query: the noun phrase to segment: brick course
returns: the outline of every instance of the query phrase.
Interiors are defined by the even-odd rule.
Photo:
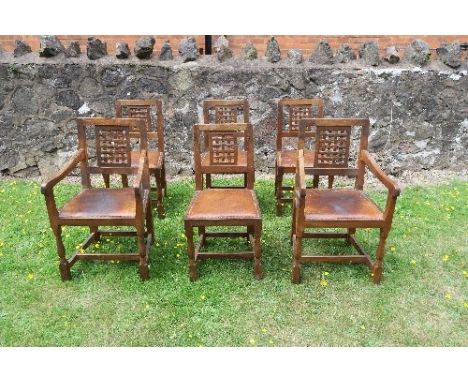
[[[435,49],[441,45],[455,41],[468,42],[468,35],[420,35],[416,36],[402,35],[277,35],[277,39],[284,58],[290,48],[300,48],[306,56],[310,55],[321,38],[327,40],[334,50],[343,44],[348,44],[354,49],[358,49],[361,44],[367,41],[375,41],[381,51],[392,45],[403,51],[408,44],[416,38],[424,40],[431,49]],[[258,49],[259,57],[264,55],[267,42],[271,35],[229,35],[227,37],[235,54],[238,54],[247,41],[251,41]],[[15,40],[23,40],[31,46],[33,51],[37,52],[39,48],[40,36],[36,35],[0,35],[0,45],[5,52],[13,52]],[[132,35],[95,35],[95,37],[107,42],[108,54],[114,54],[116,41],[122,41],[127,42],[132,50],[135,42],[140,36]],[[186,36],[180,35],[153,35],[156,40],[155,51],[159,51],[165,40],[169,40],[174,51],[177,55],[177,48],[181,39]],[[58,35],[59,38],[66,47],[72,41],[77,39],[80,43],[82,52],[86,52],[86,43],[88,36],[82,35]],[[195,35],[198,47],[204,49],[205,40],[203,35]],[[213,45],[218,36],[213,34]]]

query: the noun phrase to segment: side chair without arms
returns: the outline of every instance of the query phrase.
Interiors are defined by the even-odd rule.
[[[253,176],[254,169],[253,138],[252,126],[248,124],[208,124],[208,125],[194,125],[194,149],[196,190],[185,216],[185,234],[187,238],[189,265],[189,276],[191,281],[195,281],[198,277],[196,266],[196,260],[207,258],[246,258],[254,260],[254,274],[257,279],[261,279],[262,271],[260,259],[261,255],[260,240],[262,228],[262,219],[257,199],[253,189],[254,185]],[[223,171],[237,165],[238,159],[238,142],[240,135],[245,136],[247,155],[247,162],[244,170],[247,174],[247,184],[245,188],[203,188],[201,169],[200,145],[201,135],[208,135],[208,142],[210,163],[209,168],[216,168]],[[202,252],[203,247],[208,237],[244,237],[251,245],[251,251],[226,253],[214,252]],[[247,227],[246,232],[206,232],[206,228],[211,226],[234,226]],[[199,243],[196,249],[193,240],[193,233],[194,227],[198,227]]]
[[[148,141],[147,145],[148,149],[148,160],[150,177],[154,177],[155,181],[155,186],[151,186],[151,190],[156,193],[156,198],[152,198],[152,203],[156,206],[158,214],[158,218],[163,218],[165,213],[164,210],[163,198],[167,193],[167,189],[164,148],[164,122],[162,106],[162,100],[158,99],[123,99],[115,101],[116,117],[122,117],[143,118],[146,122],[147,129],[146,134]],[[139,151],[131,151],[132,166],[137,168],[139,161]],[[141,139],[138,131],[131,131],[131,137]],[[122,181],[124,186],[128,186],[128,181],[126,175],[122,175]],[[107,187],[109,187],[109,175],[104,174],[104,179]],[[155,147],[150,147],[153,143]]]
[[[137,129],[144,139],[146,130],[145,120],[133,118],[77,118],[79,148],[63,169],[42,185],[41,191],[44,195],[51,227],[55,237],[59,259],[59,270],[63,281],[71,279],[71,267],[79,260],[127,260],[138,261],[140,277],[145,280],[149,278],[148,258],[151,245],[154,239],[154,233],[150,197],[149,173],[145,139],[141,143],[137,168],[131,165],[130,134]],[[136,236],[138,244],[138,252],[118,254],[100,253],[83,253],[94,242],[99,241],[101,236]],[[79,193],[66,202],[62,207],[58,209],[54,193],[55,186],[73,171],[78,165],[80,169],[82,189]],[[62,236],[62,226],[89,226],[90,236],[79,246],[80,250],[67,259]],[[133,188],[93,188],[91,182],[91,174],[115,174],[134,175]],[[100,230],[99,226],[130,226],[136,229],[127,231],[113,230]],[[87,135],[94,135],[94,139],[87,139]]]
[[[310,118],[315,117],[322,118],[324,115],[324,103],[322,99],[317,98],[315,99],[282,99],[278,102],[277,117],[276,159],[275,166],[275,186],[276,208],[277,216],[281,216],[283,203],[292,203],[292,197],[288,197],[283,193],[294,191],[293,187],[283,185],[284,174],[294,174],[297,160],[297,148],[289,149],[283,146],[285,138],[289,140],[299,138],[299,121],[305,118]],[[313,167],[314,151],[304,148],[304,153],[305,167]],[[305,132],[306,137],[310,137],[315,138],[314,128]],[[313,184],[316,188],[319,182],[319,177],[315,176]],[[329,189],[333,184],[333,176],[329,176]]]
[[[220,124],[243,123],[249,123],[249,102],[245,99],[208,99],[203,102],[203,124]],[[205,151],[201,155],[201,165],[202,181],[206,181],[206,188],[221,188],[212,185],[212,174],[220,174],[222,170],[214,168],[210,166],[209,153]],[[240,134],[244,139],[244,148],[239,148],[237,156],[237,168],[229,170],[226,174],[240,174],[239,168],[246,168],[247,164],[247,153],[245,145],[245,135]],[[208,136],[205,134],[204,141],[205,150],[207,150],[209,145]],[[247,185],[247,173],[244,171],[244,189]]]
[[[367,151],[369,128],[369,119],[325,118],[323,119],[308,119],[301,121],[301,130],[305,130],[307,125],[316,127],[316,142],[314,167],[306,167],[304,150],[299,150],[296,171],[291,238],[293,247],[292,282],[299,283],[301,276],[301,264],[311,262],[364,263],[371,269],[374,284],[381,281],[385,243],[391,228],[396,201],[400,191],[398,185],[384,173]],[[303,254],[302,241],[306,238],[343,238],[357,250],[358,255],[349,255],[315,256]],[[332,189],[306,188],[306,174],[315,176],[322,175],[329,175],[355,177],[355,188],[340,188]],[[383,212],[378,205],[363,192],[366,169],[370,171],[388,190],[386,205]],[[357,228],[379,228],[380,238],[374,261],[370,257],[354,236]],[[351,133],[353,126],[360,130],[359,146],[357,150],[357,168],[349,167],[349,157]],[[344,228],[346,232],[306,232],[312,228]]]

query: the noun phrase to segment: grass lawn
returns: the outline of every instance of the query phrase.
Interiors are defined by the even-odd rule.
[[[289,242],[290,208],[285,208],[284,217],[276,218],[274,211],[273,182],[268,180],[257,181],[256,188],[263,214],[262,259],[265,277],[260,281],[254,280],[252,260],[209,260],[199,263],[200,279],[193,284],[188,280],[186,247],[183,232],[183,216],[194,189],[193,181],[170,182],[166,202],[166,220],[155,219],[156,241],[150,254],[150,281],[139,281],[137,263],[113,262],[78,262],[72,269],[73,281],[64,283],[60,279],[55,244],[49,225],[44,199],[36,182],[7,180],[0,183],[0,346],[314,346],[468,346],[468,264],[467,257],[468,183],[459,181],[436,187],[408,187],[399,198],[392,230],[387,243],[382,285],[376,286],[371,282],[369,270],[363,265],[308,264],[303,266],[302,283],[294,286],[290,281],[292,252]],[[339,253],[349,251],[342,240],[316,241],[308,240],[305,248],[310,252]],[[88,233],[84,228],[66,227],[64,233],[67,252],[71,254]],[[113,239],[107,242],[105,238],[100,246],[108,250],[134,251],[137,247],[133,239]],[[377,230],[358,230],[358,236],[373,255],[377,242]],[[57,187],[57,199],[64,202],[79,189],[79,185],[68,184]],[[243,244],[237,240],[219,243],[224,248]],[[385,190],[372,192],[382,203],[385,199]]]

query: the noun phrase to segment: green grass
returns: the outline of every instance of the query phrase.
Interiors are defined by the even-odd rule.
[[[193,182],[181,181],[169,184],[165,220],[155,219],[156,242],[151,251],[149,282],[139,281],[136,263],[114,262],[78,262],[72,269],[73,281],[60,282],[55,244],[38,184],[30,181],[0,181],[0,346],[330,346],[468,346],[467,241],[468,183],[457,181],[439,187],[411,187],[404,190],[398,201],[392,230],[387,243],[382,285],[374,286],[368,270],[364,265],[304,265],[301,285],[291,285],[291,248],[289,244],[290,208],[286,208],[283,218],[275,217],[272,181],[257,181],[256,189],[263,213],[262,259],[265,277],[259,282],[253,278],[251,261],[207,260],[199,264],[200,279],[192,284],[188,279],[186,247],[183,232],[183,215],[193,192]],[[309,241],[305,247],[309,252],[340,253],[348,250],[342,241]],[[86,229],[67,227],[64,232],[67,251],[71,253],[87,234]],[[358,230],[358,236],[373,255],[377,242],[377,230]],[[65,202],[80,186],[68,184],[57,187],[56,197]],[[101,243],[109,249],[131,250],[137,248],[132,240]],[[385,191],[378,190],[372,193],[382,203],[385,199]],[[227,241],[219,245],[224,248],[238,244]],[[329,283],[325,286],[320,285],[323,277]]]

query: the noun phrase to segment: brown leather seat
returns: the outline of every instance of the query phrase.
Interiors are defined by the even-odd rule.
[[[297,161],[297,150],[287,151],[285,150],[277,152],[277,165],[285,170],[291,170],[291,171],[295,170]],[[314,162],[315,152],[312,150],[304,150],[304,163],[305,167],[314,167]]]
[[[151,172],[152,169],[157,169],[161,168],[163,156],[161,155],[160,151],[156,150],[154,151],[149,151],[147,152],[148,158],[148,166]],[[132,151],[131,154],[131,166],[134,167],[138,167],[140,158],[140,152],[138,151]]]
[[[59,218],[66,219],[110,219],[108,218],[134,219],[136,215],[136,205],[135,196],[133,188],[124,188],[120,189],[87,189],[83,190],[63,206],[59,211]]]
[[[344,189],[323,190],[317,189],[307,189],[306,192],[304,212],[306,221],[310,220],[317,221],[334,221],[338,220],[353,221],[383,221],[383,214],[377,205],[362,192],[358,190]]]
[[[237,163],[232,166],[242,167],[246,167],[247,165],[247,152],[243,150],[238,150],[238,156]],[[210,160],[209,153],[203,153],[201,156],[201,167],[210,166]]]
[[[188,209],[185,220],[217,220],[221,221],[230,219],[234,220],[239,219],[260,219],[260,211],[255,193],[250,189],[207,189],[196,192]]]

